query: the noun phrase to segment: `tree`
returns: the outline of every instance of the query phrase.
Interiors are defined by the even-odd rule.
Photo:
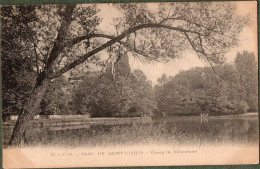
[[[237,55],[235,59],[235,66],[239,74],[241,85],[245,88],[246,92],[246,102],[248,103],[250,111],[256,111],[258,106],[258,99],[257,84],[258,80],[257,69],[257,63],[256,58],[254,54],[246,51],[242,52],[244,53],[237,53]]]
[[[23,106],[23,110],[20,114],[14,128],[12,136],[9,143],[11,145],[21,145],[23,142],[23,134],[27,127],[30,120],[38,113],[38,109],[48,87],[52,80],[71,70],[77,66],[91,61],[93,59],[98,57],[98,53],[107,49],[111,46],[115,47],[120,51],[127,51],[132,53],[136,56],[141,56],[146,59],[151,60],[166,60],[175,58],[189,47],[198,54],[199,57],[208,61],[212,64],[223,62],[224,53],[230,48],[237,44],[237,38],[243,27],[246,22],[245,18],[239,17],[234,14],[235,7],[229,3],[221,4],[208,2],[206,3],[178,3],[160,4],[155,12],[151,12],[147,4],[121,4],[115,5],[121,12],[123,17],[117,19],[116,28],[116,32],[109,35],[103,33],[98,29],[101,19],[97,16],[98,10],[96,5],[87,5],[83,6],[69,5],[42,5],[36,6],[35,15],[39,20],[34,22],[30,25],[35,34],[30,41],[30,51],[36,48],[38,49],[33,55],[35,58],[35,70],[37,70],[37,76],[35,85],[28,99]],[[14,29],[15,25],[11,25],[8,30]]]
[[[115,80],[109,76],[103,76],[100,78],[96,76],[92,73],[93,74],[89,73],[85,75],[84,79],[75,89],[73,100],[72,104],[76,105],[74,111],[80,114],[87,114],[89,113],[91,117],[121,117],[128,116],[128,111],[133,104],[133,100],[134,94],[131,88],[127,85],[127,81],[124,80],[126,79],[118,78]]]
[[[11,114],[18,114],[19,110],[22,106],[26,99],[30,94],[33,87],[36,75],[34,73],[32,66],[33,62],[32,58],[27,57],[33,50],[29,50],[29,46],[28,39],[32,36],[34,32],[27,28],[29,24],[37,20],[35,16],[35,6],[3,6],[1,12],[1,34],[2,42],[1,40],[2,72],[2,106],[2,116],[4,121],[7,116]]]
[[[175,77],[171,78],[164,78],[168,79],[163,83],[156,86],[156,96],[158,103],[158,108],[168,114],[174,114],[191,115],[203,113],[209,113],[215,115],[226,113],[243,113],[247,112],[248,107],[245,101],[245,96],[246,92],[241,85],[239,80],[239,76],[233,65],[226,64],[221,67],[214,67],[214,68],[214,72],[211,67],[197,68],[193,68],[189,70],[178,73]],[[216,70],[218,74],[215,73]]]
[[[167,77],[166,74],[164,74],[159,78],[157,80],[158,84],[160,85],[166,82],[167,81]]]
[[[154,96],[154,92],[152,88],[151,82],[147,80],[147,78],[143,72],[139,70],[135,70],[132,72],[130,72],[130,67],[128,57],[125,57],[118,61],[115,66],[114,70],[113,72],[111,68],[111,64],[109,64],[106,70],[101,77],[96,76],[97,72],[92,72],[86,73],[78,84],[73,92],[72,107],[72,111],[81,114],[90,114],[91,117],[132,117],[151,116],[152,112],[156,107],[156,104]]]
[[[71,95],[69,91],[71,83],[70,85],[69,81],[63,76],[60,76],[51,82],[50,86],[47,89],[44,97],[40,104],[40,111],[39,109],[40,115],[45,115],[60,114],[58,115],[64,114],[68,115],[69,114],[73,114],[73,112],[70,112],[70,109]]]
[[[136,116],[151,116],[153,112],[154,108],[155,110],[157,106],[155,99],[155,96],[154,91],[152,87],[152,83],[151,82],[147,80],[147,78],[144,73],[140,70],[134,70],[132,74],[132,77],[130,86],[134,92],[135,96],[134,97],[133,105],[129,111],[130,113]]]

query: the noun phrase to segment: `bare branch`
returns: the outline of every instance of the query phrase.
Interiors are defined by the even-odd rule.
[[[224,36],[231,39],[236,40],[236,39],[227,35],[223,34],[223,33],[218,31],[215,29],[214,29],[216,25],[216,20],[213,27],[212,28],[205,26],[201,24],[196,23],[196,22],[185,19],[183,17],[169,18],[168,17],[164,19],[160,22],[161,24],[169,20],[173,20],[184,21],[192,24],[196,26],[201,29],[202,28],[204,28],[210,31],[220,35],[223,36]]]
[[[41,50],[39,48],[35,42],[34,44],[35,46],[44,58],[45,60],[47,57],[47,56],[43,54]]]
[[[227,82],[215,69],[212,63],[211,62],[211,61],[208,56],[208,55],[204,50],[202,44],[202,39],[200,35],[198,35],[199,37],[200,42],[200,46],[201,50],[197,49],[196,48],[194,44],[191,40],[187,33],[186,32],[184,33],[189,42],[195,52],[196,51],[199,55],[199,53],[203,55],[203,57],[204,55],[206,59],[210,65],[214,73],[220,77],[223,81]]]

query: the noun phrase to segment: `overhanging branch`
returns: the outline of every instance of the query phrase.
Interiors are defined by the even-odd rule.
[[[214,73],[219,76],[222,80],[227,82],[215,69],[212,63],[211,62],[211,61],[208,56],[208,54],[204,51],[202,43],[202,39],[200,35],[199,36],[198,34],[199,38],[200,43],[199,44],[201,49],[200,50],[196,48],[194,44],[187,33],[184,33],[189,42],[195,52],[196,51],[199,55],[199,53],[203,55],[203,57],[204,55],[206,59],[210,65]]]
[[[54,74],[53,75],[49,75],[50,78],[55,78],[70,70],[76,66],[82,63],[90,57],[96,54],[106,48],[120,41],[130,34],[142,29],[149,28],[163,28],[180,32],[186,33],[190,33],[197,34],[202,36],[206,36],[205,35],[198,32],[192,30],[188,30],[178,27],[174,27],[166,25],[149,23],[150,24],[144,24],[136,26],[124,32],[116,37],[115,37],[102,45],[96,48],[82,56],[68,65],[67,65],[58,71]],[[71,42],[75,44],[86,39],[97,37],[104,37],[108,38],[105,35],[101,34],[93,34],[91,35],[83,36],[72,40]]]

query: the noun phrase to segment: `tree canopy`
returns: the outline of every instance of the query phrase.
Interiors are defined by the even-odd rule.
[[[199,67],[180,72],[174,77],[167,77],[164,75],[158,79],[160,83],[155,88],[158,107],[160,110],[168,114],[193,115],[199,114],[204,112],[209,113],[212,115],[231,114],[238,113],[245,113],[248,111],[256,111],[257,93],[257,78],[254,76],[257,72],[255,57],[253,53],[245,52],[242,54],[238,54],[235,60],[235,64],[226,64],[220,67],[214,67],[214,70],[209,67],[199,68]],[[241,79],[243,77],[248,80]],[[216,75],[215,71],[219,72]],[[237,65],[240,63],[240,66]],[[238,62],[238,60],[242,61]]]
[[[235,7],[230,3],[221,4],[217,3],[160,3],[153,12],[148,4],[115,4],[114,6],[123,14],[122,17],[115,18],[115,28],[117,33],[107,35],[98,29],[98,25],[102,22],[102,18],[98,14],[99,10],[98,5],[48,5],[28,6],[34,9],[34,17],[38,19],[28,22],[26,30],[31,30],[34,32],[33,36],[26,36],[28,43],[28,51],[32,52],[27,56],[35,59],[34,70],[48,74],[48,78],[54,78],[59,76],[86,61],[95,60],[97,54],[112,45],[122,51],[132,52],[135,55],[142,56],[149,60],[164,60],[173,59],[180,56],[183,51],[189,48],[195,51],[200,58],[207,60],[212,63],[222,63],[224,55],[233,46],[237,44],[237,37],[247,20],[244,18],[234,15]],[[15,15],[16,6],[9,6],[9,15]],[[8,28],[13,27],[9,25]]]
[[[74,86],[74,90],[72,92],[71,111],[80,114],[88,114],[92,117],[120,117],[147,116],[151,116],[153,111],[156,107],[156,104],[154,96],[154,92],[152,88],[151,82],[149,82],[143,72],[139,70],[137,70],[130,72],[130,67],[128,57],[124,56],[115,66],[114,70],[111,69],[112,64],[108,64],[108,66],[101,77],[96,75],[98,72],[93,72],[85,73],[79,83]]]
[[[247,51],[242,52],[244,53],[238,53],[235,59],[235,66],[238,72],[241,85],[245,88],[246,92],[246,100],[249,106],[250,110],[255,111],[258,109],[258,101],[257,103],[258,94],[257,85],[256,85],[258,81],[257,68],[258,70],[256,58],[254,54]]]
[[[5,121],[5,115],[15,112],[19,112],[30,93],[34,85],[36,76],[33,71],[33,67],[35,58],[30,57],[32,53],[30,49],[30,39],[33,35],[34,31],[30,29],[28,25],[33,22],[37,22],[37,18],[35,15],[35,6],[18,6],[14,7],[8,6],[1,6],[1,46],[2,78],[2,89],[3,91],[2,96],[3,100],[2,101],[3,118]]]

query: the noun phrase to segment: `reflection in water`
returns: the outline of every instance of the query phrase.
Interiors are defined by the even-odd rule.
[[[228,143],[226,142],[233,143],[238,143],[253,144],[258,142],[258,124],[257,119],[209,119],[208,123],[201,123],[195,120],[190,121],[190,120],[179,122],[169,122],[167,123],[168,127],[176,127],[177,130],[182,130],[185,134],[186,135],[188,140],[192,140],[193,143],[199,140],[199,144],[215,144]]]
[[[253,118],[214,119],[208,119],[207,121],[203,121],[199,118],[173,118],[154,120],[148,123],[140,123],[120,124],[114,125],[110,124],[104,125],[91,124],[87,122],[76,122],[65,124],[61,123],[54,125],[46,125],[43,123],[38,122],[36,128],[34,124],[27,130],[25,141],[27,145],[68,145],[72,146],[85,145],[93,146],[108,145],[126,145],[155,143],[171,145],[176,144],[198,144],[196,145],[235,143],[244,144],[258,144],[258,122],[257,117]],[[4,138],[3,143],[6,145],[11,133],[13,125],[8,124],[4,124],[3,129]]]

